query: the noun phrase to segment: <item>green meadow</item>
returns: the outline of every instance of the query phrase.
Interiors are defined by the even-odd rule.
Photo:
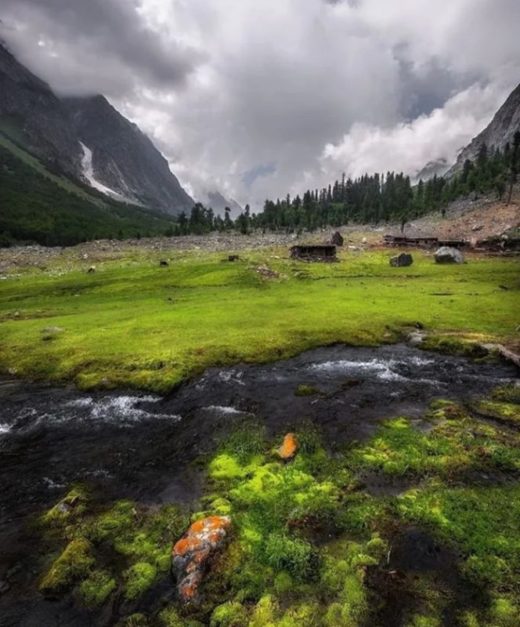
[[[287,357],[312,347],[339,342],[355,345],[370,345],[401,340],[418,322],[429,336],[429,347],[440,343],[452,351],[477,341],[513,343],[519,321],[518,262],[512,259],[469,256],[466,265],[439,266],[424,252],[414,251],[414,264],[408,268],[390,268],[388,261],[393,251],[342,251],[338,264],[305,263],[287,259],[287,249],[243,252],[239,262],[229,263],[223,254],[195,252],[170,254],[168,267],[158,266],[163,254],[149,252],[97,263],[95,273],[86,273],[90,262],[80,260],[62,267],[56,260],[44,270],[27,270],[0,281],[0,370],[7,374],[53,381],[72,381],[82,388],[130,386],[162,392],[209,366],[272,360]],[[273,272],[258,272],[263,267]]]

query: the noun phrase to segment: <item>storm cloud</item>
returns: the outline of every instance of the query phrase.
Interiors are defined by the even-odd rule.
[[[317,0],[109,0],[2,0],[1,34],[20,59],[61,93],[103,93],[124,113],[150,135],[169,159],[173,170],[192,193],[202,198],[205,191],[216,190],[258,208],[266,197],[278,197],[323,184],[345,172],[354,176],[365,171],[403,169],[412,174],[428,161],[443,157],[452,161],[459,149],[488,123],[493,113],[520,78],[520,41],[516,31],[520,18],[520,3],[516,0],[401,0],[397,5],[384,0],[331,1]]]

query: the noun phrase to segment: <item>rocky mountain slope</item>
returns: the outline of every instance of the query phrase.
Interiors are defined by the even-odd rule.
[[[71,121],[84,148],[92,152],[92,167],[95,180],[125,197],[148,206],[154,206],[172,214],[190,210],[194,203],[170,170],[166,160],[149,139],[137,126],[126,119],[101,95],[87,98],[68,98],[63,100]]]
[[[448,172],[448,176],[452,175],[461,170],[466,160],[474,161],[476,158],[482,145],[485,144],[489,150],[493,151],[498,148],[502,151],[507,143],[512,144],[515,132],[520,131],[520,83],[513,91],[497,112],[489,125],[466,146],[459,154],[456,162]]]
[[[173,215],[190,210],[194,203],[169,168],[168,163],[146,135],[114,109],[103,96],[59,99],[48,86],[24,66],[0,43],[0,132],[40,159],[48,168],[83,182],[114,198],[140,204]]]
[[[0,130],[10,137],[24,148],[55,169],[70,175],[79,175],[81,166],[81,148],[78,142],[75,130],[69,122],[67,113],[63,104],[51,90],[49,86],[20,64],[8,50],[0,44]]]

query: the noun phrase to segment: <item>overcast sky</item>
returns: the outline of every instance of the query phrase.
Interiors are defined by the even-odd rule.
[[[345,173],[356,176],[366,171],[405,170],[412,175],[428,161],[443,157],[452,162],[459,149],[489,122],[494,112],[520,80],[520,0],[277,0],[0,0],[0,35],[22,62],[44,79],[59,93],[76,94],[104,93],[117,108],[149,134],[170,161],[172,169],[189,191],[200,197],[205,190],[214,189],[256,207],[265,200],[319,186]]]

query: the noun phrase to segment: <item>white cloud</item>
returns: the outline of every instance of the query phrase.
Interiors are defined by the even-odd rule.
[[[455,161],[459,149],[463,147],[490,122],[492,117],[507,95],[508,90],[501,90],[489,85],[485,87],[476,84],[450,98],[442,108],[436,109],[427,115],[423,115],[410,122],[403,122],[389,128],[356,123],[338,144],[327,144],[321,156],[322,175],[336,176],[341,170],[354,177],[367,172],[383,172],[388,170],[403,171],[412,176],[428,162],[443,158],[450,163]]]

